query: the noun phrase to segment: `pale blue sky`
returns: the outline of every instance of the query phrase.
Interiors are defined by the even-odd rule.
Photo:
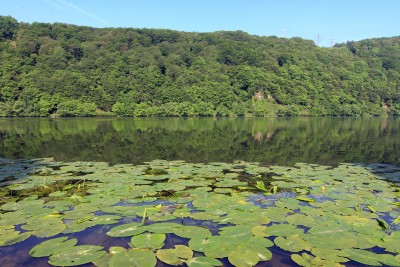
[[[316,41],[319,34],[320,45],[328,46],[332,43],[376,37],[388,37],[400,35],[400,0],[113,0],[109,1],[101,0],[19,0],[9,1],[1,0],[0,15],[10,15],[23,22],[60,22],[86,26],[103,27],[162,28],[193,32],[206,32],[222,30],[242,30],[253,34],[265,36],[275,35],[281,37],[291,37],[295,36]]]

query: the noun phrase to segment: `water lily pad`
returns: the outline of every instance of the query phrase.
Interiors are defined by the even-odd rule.
[[[314,224],[315,221],[313,217],[307,215],[296,213],[297,214],[289,215],[290,216],[286,217],[286,221],[290,224],[297,225],[301,225],[305,226],[310,227]]]
[[[156,255],[159,260],[171,265],[177,266],[180,265],[193,256],[193,252],[189,247],[182,245],[175,245],[175,249],[163,249],[157,250]]]
[[[144,249],[132,249],[125,252],[121,252],[116,254],[112,256],[111,257],[108,264],[109,267],[152,267],[156,266],[157,261],[156,257],[154,253],[148,250]]]
[[[306,253],[302,253],[301,255],[296,254],[292,254],[291,257],[292,260],[301,266],[312,267],[316,266],[325,267],[343,267],[345,266],[337,262],[324,260],[317,257],[314,257]]]
[[[113,255],[123,252],[125,252],[128,250],[123,247],[115,246],[112,247],[109,248],[109,252],[112,256]]]
[[[236,249],[229,254],[228,259],[230,263],[237,267],[250,267],[255,265],[259,262],[259,258],[256,252],[255,252],[248,248],[244,247],[237,247]]]
[[[204,252],[214,250],[220,247],[222,240],[220,237],[216,236],[205,237],[199,236],[201,237],[195,236],[190,240],[188,244],[190,248],[196,251],[200,252]]]
[[[395,259],[394,255],[386,254],[377,254],[366,250],[354,249],[344,251],[349,255],[348,258],[350,259],[358,262],[363,264],[375,266],[380,266],[383,264],[381,263],[386,264],[392,266],[400,266],[400,262],[399,262]]]
[[[220,261],[213,258],[212,258],[201,256],[197,257],[195,257],[190,259],[186,261],[186,264],[190,267],[207,267],[218,266],[222,266],[222,264]]]
[[[163,247],[164,243],[166,237],[165,234],[147,233],[138,235],[132,237],[131,242],[132,245],[137,248],[144,248],[155,249]]]
[[[43,257],[52,255],[69,249],[76,245],[77,241],[77,239],[72,239],[68,240],[68,237],[58,237],[60,238],[51,239],[43,242],[37,245],[30,250],[29,253],[32,257]]]
[[[108,236],[115,237],[124,237],[136,235],[145,232],[147,228],[140,223],[138,222],[132,222],[134,223],[130,223],[117,226],[110,229],[107,233]]]
[[[155,223],[147,226],[147,231],[155,233],[173,233],[177,227],[178,228],[182,227],[182,225],[181,224],[165,222],[161,222],[163,223]]]
[[[83,264],[89,263],[101,257],[106,253],[101,246],[83,245],[79,245],[81,246],[76,246],[69,249],[53,255],[49,257],[49,264],[56,266],[75,266]]]
[[[311,250],[311,246],[305,241],[301,239],[296,235],[294,235],[286,238],[281,236],[278,236],[274,241],[277,246],[284,250],[292,252],[299,252],[303,250]]]
[[[324,260],[327,260],[337,262],[347,262],[349,261],[346,257],[350,256],[345,252],[341,250],[335,249],[320,249],[314,248],[316,249],[312,249],[311,251],[313,255]]]
[[[62,232],[66,229],[66,226],[60,218],[52,217],[43,217],[36,220],[33,220],[22,226],[23,229],[32,231],[31,233],[36,236],[39,237],[49,237],[54,236]]]
[[[25,240],[31,236],[31,233],[28,232],[20,233],[20,231],[11,230],[9,231],[0,231],[0,246],[6,246],[14,244],[19,243]]]
[[[296,226],[289,224],[274,224],[274,225],[266,227],[263,232],[269,236],[289,236],[293,235],[302,234],[303,233],[303,229],[297,228]]]
[[[212,234],[209,229],[197,226],[181,226],[183,227],[175,228],[173,233],[178,236],[185,238],[200,237],[207,237],[212,235]]]
[[[195,212],[197,213],[192,213],[188,216],[191,218],[197,220],[214,220],[220,217],[217,215],[212,214],[205,212]]]

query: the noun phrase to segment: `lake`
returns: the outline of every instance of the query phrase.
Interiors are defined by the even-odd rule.
[[[30,266],[127,266],[153,267],[186,265],[190,267],[213,266],[400,266],[400,119],[396,118],[300,118],[83,118],[75,119],[13,118],[0,118],[0,267]]]
[[[138,164],[156,159],[175,160],[183,160],[193,162],[210,162],[215,161],[230,162],[234,160],[255,161],[268,164],[289,165],[299,162],[334,165],[343,162],[356,163],[384,163],[400,165],[400,118],[311,118],[224,118],[220,119],[210,118],[168,118],[164,119],[154,118],[135,119],[131,118],[109,119],[98,118],[66,119],[40,119],[34,118],[0,119],[0,156],[8,159],[52,157],[60,161],[103,161],[111,163],[129,163]]]

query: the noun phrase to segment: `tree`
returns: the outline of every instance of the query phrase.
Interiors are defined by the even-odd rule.
[[[13,40],[15,36],[19,26],[19,24],[16,19],[10,16],[0,16],[0,41],[7,40]]]

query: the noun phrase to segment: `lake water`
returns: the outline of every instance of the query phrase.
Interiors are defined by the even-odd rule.
[[[115,225],[141,221],[141,206],[150,205],[150,210],[160,206],[173,210],[161,215],[168,216],[183,203],[192,213],[181,218],[172,216],[170,221],[187,226],[197,225],[211,230],[216,236],[221,226],[241,225],[247,227],[247,216],[257,216],[261,227],[293,224],[296,231],[309,231],[311,238],[307,241],[316,244],[315,235],[319,235],[318,226],[325,231],[345,231],[340,227],[366,223],[368,230],[379,236],[384,235],[390,243],[394,232],[400,233],[400,226],[393,221],[400,213],[392,204],[400,201],[399,195],[388,182],[399,181],[400,167],[400,118],[321,118],[136,118],[82,118],[76,119],[0,118],[0,158],[19,159],[52,158],[41,163],[43,170],[36,173],[35,161],[11,161],[11,169],[6,170],[14,180],[17,172],[32,177],[32,182],[28,181],[25,189],[11,187],[3,196],[13,201],[28,198],[20,207],[21,214],[28,214],[26,221],[15,223],[17,231],[24,231],[24,224],[39,214],[47,212],[40,199],[47,201],[70,200],[77,196],[82,203],[97,203],[99,209],[72,216],[66,215],[80,210],[59,202],[57,208],[68,227],[67,236],[78,239],[80,244],[95,244],[103,246],[107,250],[114,246],[128,247],[129,238],[107,236],[107,232]],[[36,234],[22,242],[0,248],[0,266],[49,266],[47,257],[33,258],[29,256],[29,250],[45,239]],[[288,252],[276,246],[270,248],[274,257],[269,261],[259,263],[255,266],[295,266]],[[101,224],[75,232],[71,229],[81,225],[80,219],[89,217],[88,221],[114,212],[122,217],[110,225]],[[356,236],[359,243],[355,248],[367,248],[364,229],[344,228],[352,234],[350,239],[343,241],[345,248]],[[11,224],[20,218],[11,218],[14,206],[1,203],[0,215]],[[188,239],[169,234],[163,248],[173,248],[175,244],[188,244]],[[369,166],[381,179],[369,181],[373,175],[367,170],[359,169],[358,163],[384,163]],[[359,249],[354,249],[353,261],[346,262],[345,266],[363,266],[358,259]],[[375,218],[380,218],[390,222],[391,230],[382,231]],[[223,205],[212,210],[208,205],[222,202],[233,209],[220,214]],[[217,213],[201,215],[210,217],[204,221],[192,215],[207,209]],[[294,216],[299,213],[316,223],[298,223]],[[146,224],[157,224],[160,217],[149,215]],[[328,235],[329,244],[337,249],[336,235]],[[256,215],[260,206],[272,220],[261,222],[266,214]],[[39,200],[35,202],[35,196],[28,192],[33,187],[38,188]],[[297,200],[297,195],[312,196],[315,205],[309,205],[310,198]],[[371,245],[373,253],[389,253],[382,248]],[[264,191],[255,191],[259,181],[265,181]],[[125,214],[126,208],[137,210],[135,216]],[[392,267],[394,255],[389,249],[392,262],[381,260]],[[221,260],[224,266],[232,266],[226,257]],[[269,194],[273,189],[272,185],[278,185],[278,193]],[[139,167],[122,163],[138,165],[146,162],[153,162]],[[60,180],[60,177],[71,180],[69,184]],[[158,261],[157,266],[171,266]],[[194,198],[192,202],[186,201],[185,197]],[[89,189],[83,189],[87,179]],[[240,229],[231,235],[241,235]],[[337,229],[331,221],[338,222]],[[331,165],[326,168],[318,165]],[[0,222],[0,226],[8,223]],[[66,234],[59,232],[57,236]]]
[[[194,162],[231,162],[235,160],[253,161],[270,164],[289,165],[300,162],[334,165],[344,162],[355,163],[384,163],[400,165],[400,119],[396,118],[236,118],[231,119],[199,118],[169,118],[163,119],[155,118],[135,119],[131,118],[47,119],[30,118],[16,119],[0,119],[0,157],[11,159],[26,158],[51,157],[59,161],[103,161],[111,163],[140,163],[156,159],[179,160]]]

